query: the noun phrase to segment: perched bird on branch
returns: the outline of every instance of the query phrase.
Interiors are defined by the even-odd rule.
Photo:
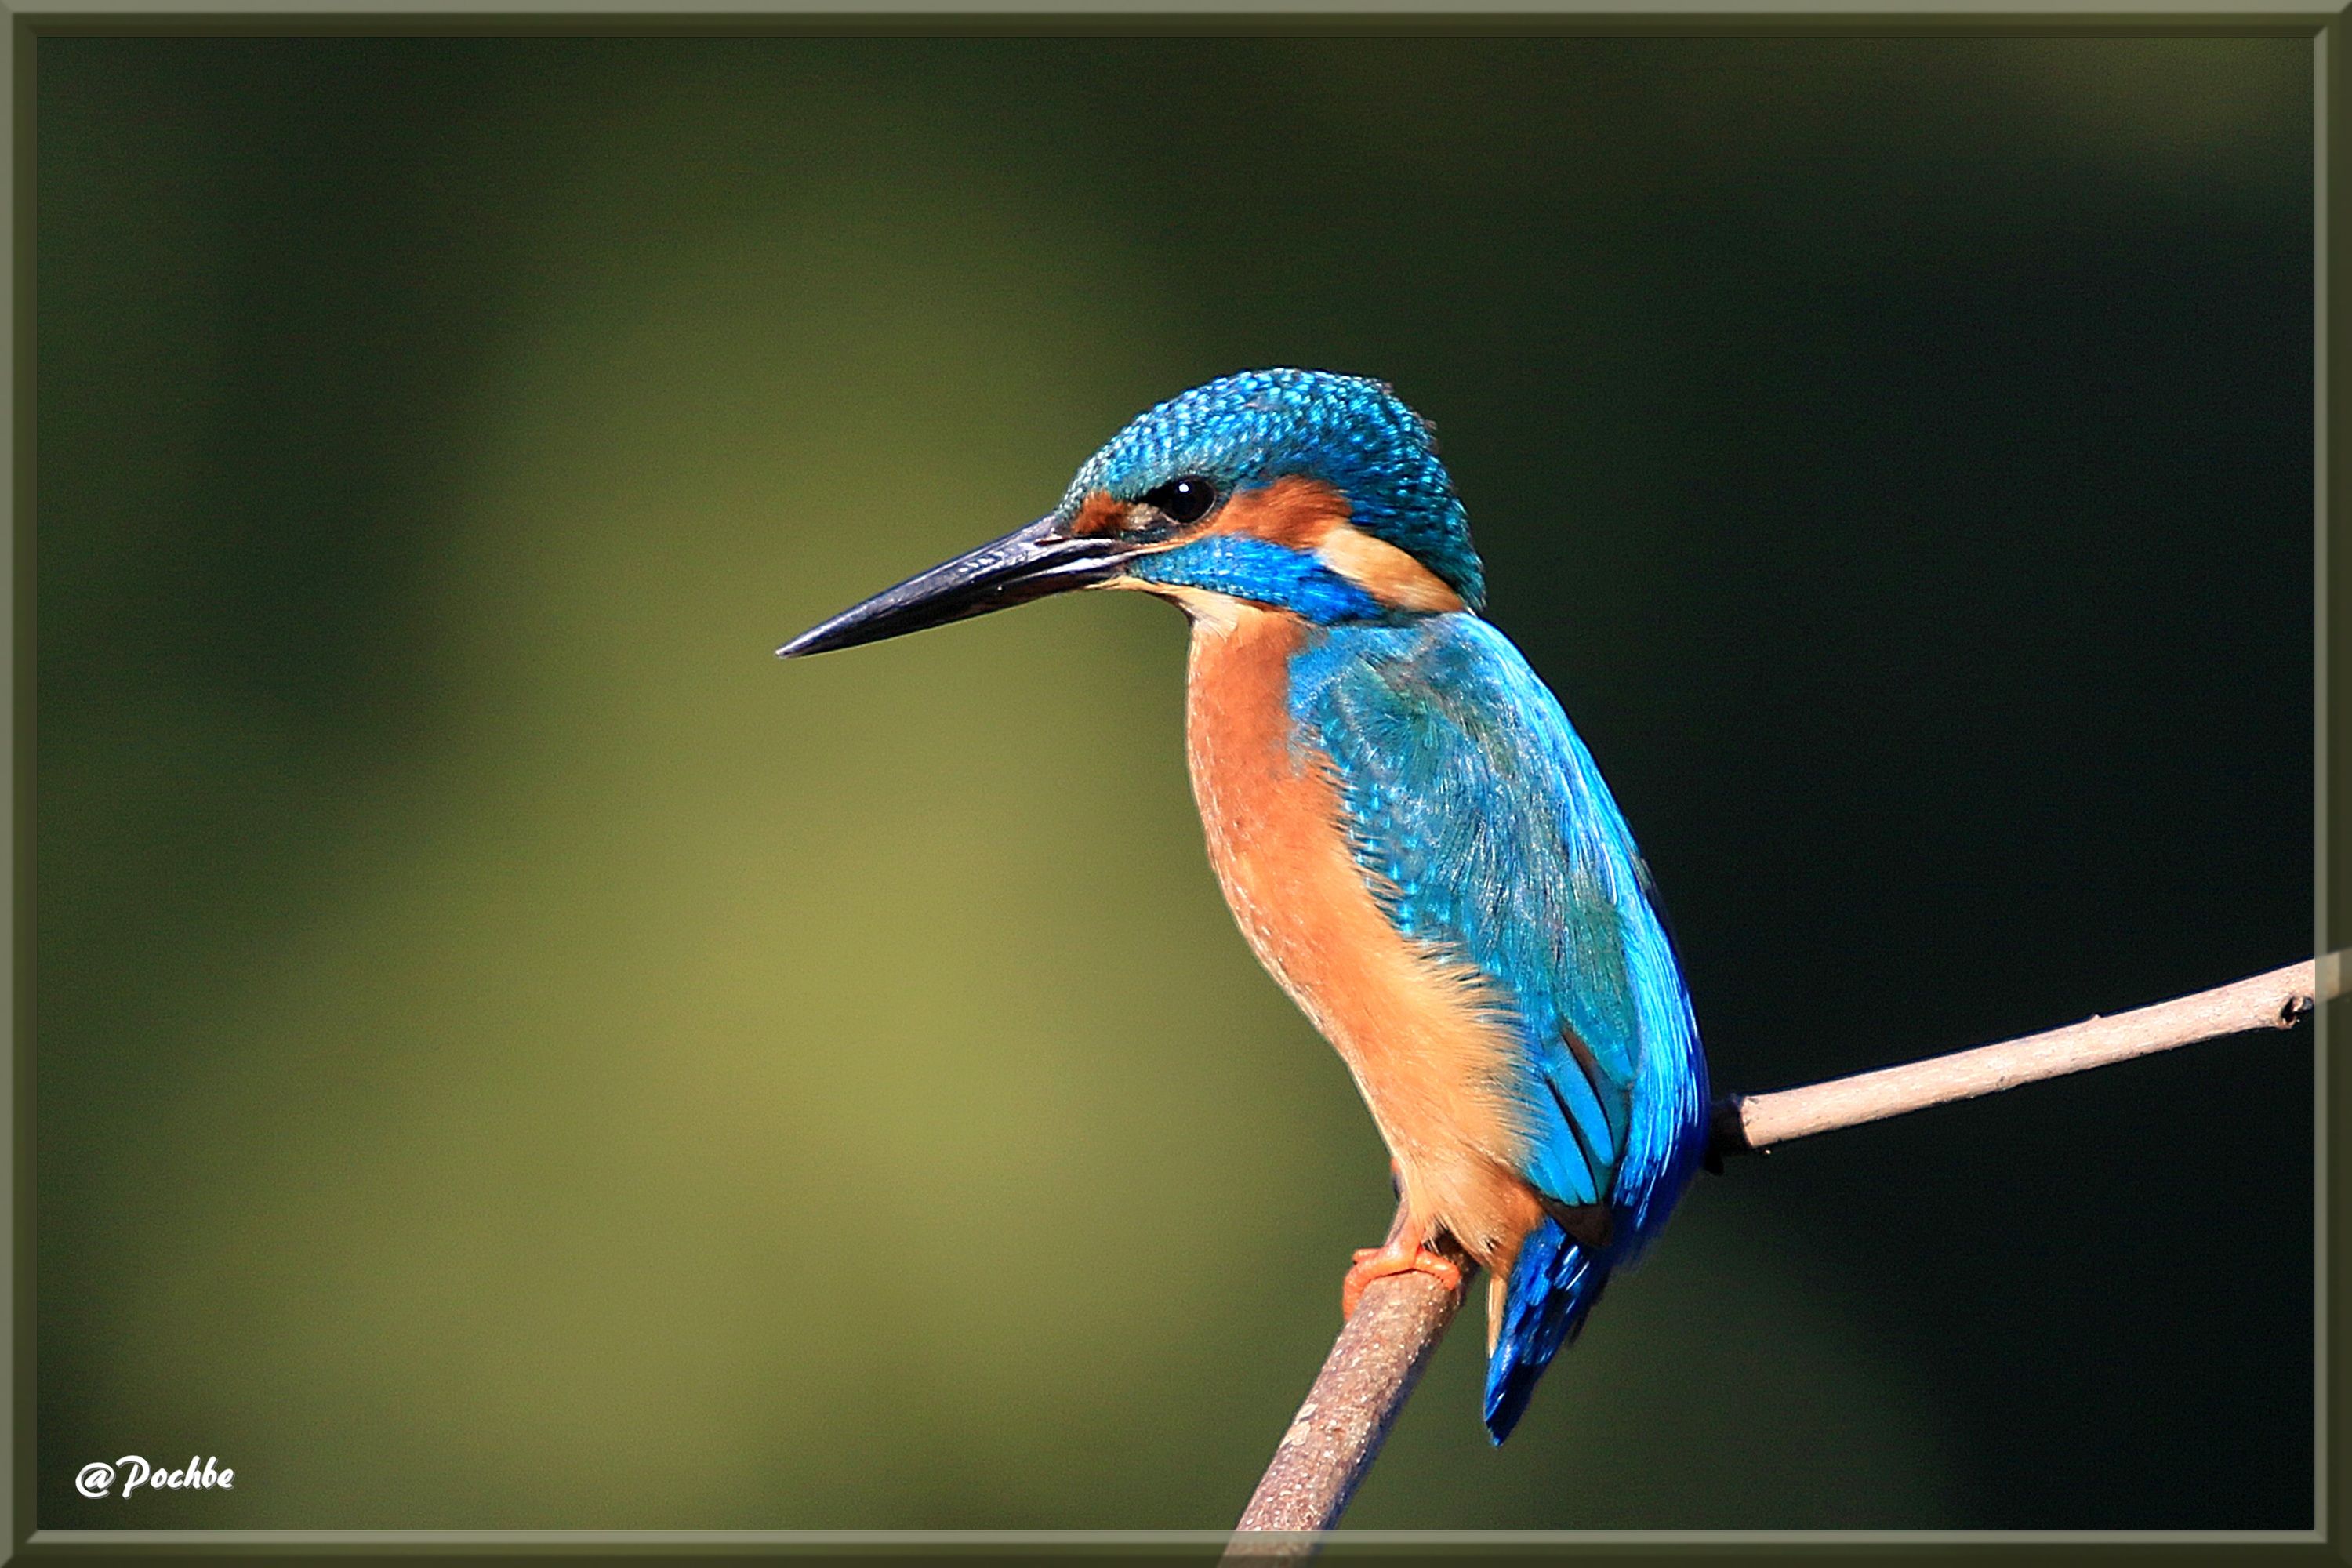
[[[1276,370],[1233,375],[1186,393],[1138,417],[1084,464],[1058,506],[1039,521],[892,588],[805,632],[777,651],[787,658],[852,647],[1078,588],[1135,589],[1175,601],[1191,618],[1187,752],[1213,866],[1250,947],[1346,1060],[1391,1152],[1401,1201],[1385,1243],[1357,1254],[1342,1289],[1348,1312],[1370,1279],[1417,1269],[1462,1289],[1444,1236],[1491,1273],[1485,1423],[1497,1443],[1514,1427],[1544,1366],[1577,1333],[1613,1269],[1633,1260],[1664,1222],[1703,1154],[1708,1106],[1706,1064],[1675,956],[1630,831],[1562,708],[1509,641],[1482,617],[1483,569],[1428,426],[1381,384],[1330,373]]]

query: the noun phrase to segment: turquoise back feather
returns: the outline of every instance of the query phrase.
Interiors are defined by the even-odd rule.
[[[1390,626],[1352,624],[1320,628],[1291,663],[1291,710],[1303,738],[1330,756],[1348,810],[1352,849],[1398,929],[1475,967],[1514,1014],[1520,1070],[1510,1089],[1529,1136],[1520,1173],[1554,1205],[1605,1205],[1612,1236],[1593,1257],[1549,1220],[1522,1251],[1489,1373],[1487,1422],[1500,1441],[1545,1364],[1580,1323],[1611,1268],[1638,1255],[1677,1199],[1704,1149],[1707,1098],[1705,1063],[1686,993],[1633,837],[1584,746],[1556,700],[1506,637],[1476,616],[1454,613]]]

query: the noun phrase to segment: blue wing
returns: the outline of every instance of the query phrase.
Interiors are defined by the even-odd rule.
[[[1330,756],[1355,825],[1353,849],[1402,931],[1455,953],[1484,974],[1517,1012],[1523,1069],[1512,1089],[1530,1138],[1521,1173],[1559,1210],[1606,1205],[1610,1240],[1580,1247],[1549,1221],[1521,1255],[1497,1351],[1489,1393],[1489,1426],[1502,1396],[1506,1431],[1541,1367],[1580,1321],[1611,1266],[1634,1256],[1674,1204],[1702,1149],[1707,1098],[1705,1066],[1684,984],[1633,841],[1591,759],[1555,699],[1508,641],[1486,622],[1465,613],[1394,626],[1332,626],[1293,661],[1293,714]]]
[[[1355,850],[1402,931],[1454,952],[1485,974],[1517,1012],[1527,1071],[1517,1089],[1526,1126],[1536,1131],[1524,1173],[1541,1194],[1564,1207],[1606,1202],[1637,1230],[1644,1228],[1648,1196],[1697,1127],[1705,1101],[1704,1066],[1682,981],[1629,830],[1559,705],[1502,634],[1476,617],[1455,614],[1402,626],[1335,626],[1293,665],[1293,712],[1332,758],[1355,825]]]

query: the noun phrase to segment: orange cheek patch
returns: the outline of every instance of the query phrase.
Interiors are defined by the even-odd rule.
[[[1350,512],[1345,498],[1328,484],[1292,475],[1263,486],[1240,490],[1230,499],[1205,531],[1212,534],[1244,534],[1304,552],[1313,552],[1333,530],[1344,525]]]
[[[1293,476],[1234,495],[1205,532],[1250,536],[1314,555],[1322,564],[1390,607],[1423,613],[1449,613],[1465,607],[1455,591],[1404,551],[1349,526],[1350,508],[1341,493],[1321,481]]]

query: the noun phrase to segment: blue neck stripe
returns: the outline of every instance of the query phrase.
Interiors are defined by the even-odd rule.
[[[1249,535],[1213,534],[1170,550],[1139,557],[1129,569],[1133,575],[1145,581],[1205,589],[1286,609],[1318,624],[1395,619],[1399,614],[1309,554]]]

